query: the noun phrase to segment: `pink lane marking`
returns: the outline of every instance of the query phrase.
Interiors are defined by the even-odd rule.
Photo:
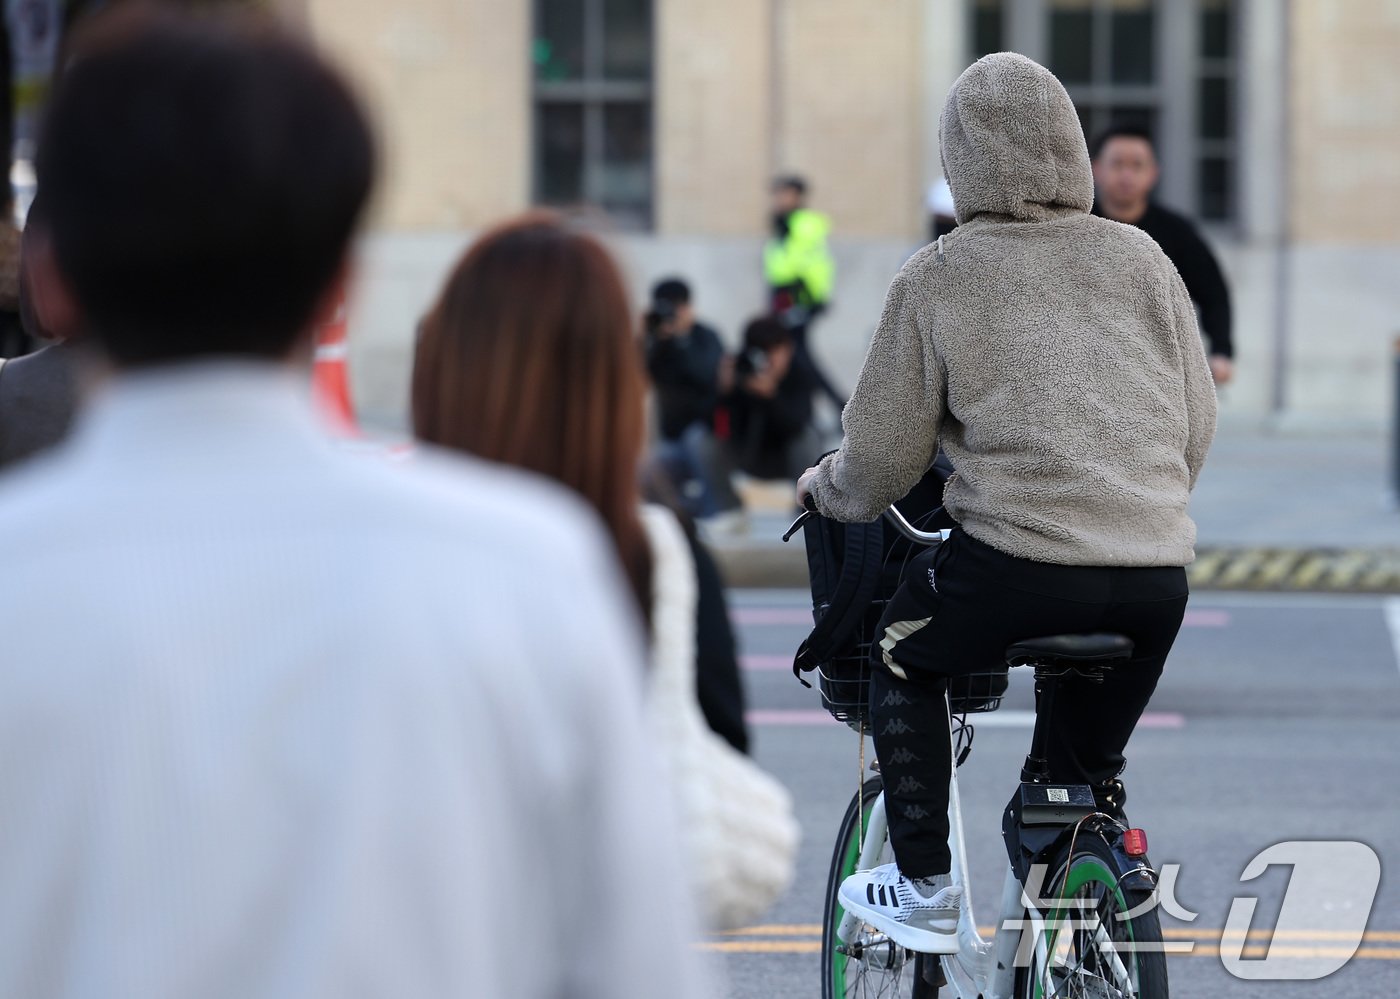
[[[836,724],[835,719],[824,710],[767,710],[757,709],[747,711],[745,715],[746,721],[752,725],[803,726]]]
[[[1179,713],[1169,712],[1147,712],[1139,720],[1138,727],[1162,729],[1182,729],[1185,725],[1185,717]]]
[[[741,657],[741,665],[743,669],[752,671],[787,670],[791,669],[793,657],[781,655],[764,655],[746,654]]]
[[[757,709],[746,712],[746,720],[749,724],[759,726],[819,726],[837,723],[826,711],[815,709]],[[996,728],[1032,727],[1035,715],[1029,711],[1004,711],[986,714],[974,719],[974,725]],[[1185,725],[1184,715],[1172,712],[1148,712],[1139,720],[1139,727],[1157,729],[1182,729]]]
[[[762,607],[746,606],[731,609],[730,616],[734,624],[756,626],[811,625],[813,620],[810,610],[793,607]],[[1228,611],[1217,609],[1186,610],[1183,627],[1219,628],[1229,626],[1231,618]]]

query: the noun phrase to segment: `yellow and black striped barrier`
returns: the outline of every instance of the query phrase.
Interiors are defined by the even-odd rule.
[[[1199,590],[1238,590],[1268,592],[1322,592],[1400,594],[1400,549],[1317,548],[1307,549],[1204,545],[1198,549],[1196,561],[1187,568],[1192,587]],[[751,542],[714,544],[713,550],[730,587],[808,587],[805,552],[801,545],[755,544]]]
[[[1207,590],[1299,591],[1361,593],[1400,593],[1400,549],[1300,549],[1249,547],[1204,547],[1198,550],[1197,559],[1187,570],[1192,588]]]

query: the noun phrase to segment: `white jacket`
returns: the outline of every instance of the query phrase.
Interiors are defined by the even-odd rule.
[[[127,377],[105,394],[72,441],[52,457],[0,481],[0,996],[105,997],[603,997],[708,996],[693,970],[691,923],[677,887],[674,840],[642,730],[640,643],[600,531],[577,503],[525,476],[428,454],[392,468],[324,441],[292,376],[258,365],[215,363]]]
[[[652,505],[643,511],[652,557],[652,674],[649,706],[684,836],[689,882],[710,929],[729,929],[745,925],[761,916],[793,881],[799,832],[790,795],[781,784],[708,728],[698,703],[695,684],[697,576],[689,547],[672,513]]]

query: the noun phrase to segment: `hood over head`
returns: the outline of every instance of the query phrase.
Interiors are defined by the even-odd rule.
[[[1041,221],[1091,209],[1095,192],[1084,133],[1071,99],[1058,79],[1048,70],[1027,57],[1012,53],[998,53],[981,58],[964,72],[951,88],[940,119],[940,137],[944,170],[950,181],[959,224],[985,212],[1025,221]]]

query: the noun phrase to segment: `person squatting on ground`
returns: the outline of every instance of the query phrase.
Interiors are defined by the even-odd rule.
[[[653,287],[650,306],[644,318],[643,347],[654,394],[657,416],[656,456],[676,484],[687,511],[696,518],[712,517],[723,509],[717,496],[729,496],[728,483],[712,483],[713,417],[720,398],[732,385],[733,366],[716,331],[697,320],[689,286],[678,278],[666,278]]]
[[[960,227],[911,258],[894,280],[854,395],[844,413],[844,444],[798,483],[823,514],[845,522],[870,522],[921,479],[941,442],[955,469],[943,499],[957,526],[950,540],[915,561],[880,622],[870,694],[875,744],[883,772],[895,865],[854,875],[841,887],[842,904],[876,926],[894,921],[926,932],[930,952],[955,951],[960,891],[951,885],[947,814],[951,750],[945,694],[949,676],[995,669],[1012,641],[1064,633],[1119,632],[1135,641],[1135,658],[1057,705],[1048,749],[1051,779],[1093,785],[1109,807],[1121,807],[1123,750],[1156,684],[1183,617],[1195,532],[1186,504],[1214,433],[1216,401],[1189,294],[1177,273],[1150,235],[1093,215],[1090,161],[1076,112],[1062,84],[1047,70],[1019,54],[996,54],[976,62],[954,84],[943,110],[939,133]]]
[[[772,317],[759,317],[745,327],[742,349],[734,362],[733,388],[721,402],[725,452],[729,466],[757,479],[794,481],[821,452],[819,436],[813,425],[813,385],[810,372],[798,363],[792,332]]]
[[[363,114],[343,82],[309,49],[254,13],[200,15],[122,5],[92,21],[54,93],[37,153],[49,251],[35,256],[36,286],[63,298],[45,316],[60,337],[80,327],[108,376],[66,443],[0,477],[0,801],[0,995],[144,997],[349,996],[631,997],[712,995],[694,967],[693,926],[641,711],[641,638],[596,516],[563,490],[500,467],[434,453],[391,466],[339,447],[317,423],[307,377],[316,331],[345,291],[352,239],[373,185],[375,147]],[[505,932],[529,936],[528,960],[482,957]]]

